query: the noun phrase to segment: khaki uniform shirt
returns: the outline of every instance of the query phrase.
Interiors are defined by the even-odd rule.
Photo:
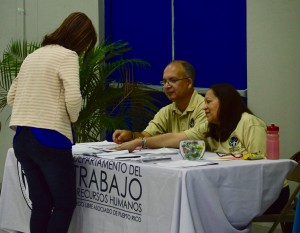
[[[266,155],[266,124],[262,120],[255,116],[248,113],[243,113],[241,119],[236,128],[225,142],[220,142],[215,140],[211,138],[205,138],[205,133],[208,129],[208,124],[206,123],[200,125],[199,127],[195,127],[194,129],[185,131],[185,132],[189,140],[204,140],[206,144],[206,151],[225,153],[254,153],[258,152]],[[283,186],[284,187],[288,186],[288,181],[285,179]]]
[[[149,123],[144,131],[148,133],[153,136],[155,135],[173,132],[179,132],[187,130],[206,121],[206,117],[205,113],[203,109],[204,103],[204,97],[199,94],[195,90],[190,100],[189,104],[184,112],[182,112],[179,110],[174,102],[162,108]]]
[[[185,131],[185,132],[189,140],[204,140],[206,143],[207,151],[225,153],[255,153],[257,152],[265,154],[266,152],[266,124],[262,120],[255,116],[251,114],[247,113],[243,113],[241,119],[238,124],[235,130],[231,134],[229,138],[224,142],[220,142],[209,137],[205,139],[205,134],[209,128],[207,122],[196,127],[192,130]]]

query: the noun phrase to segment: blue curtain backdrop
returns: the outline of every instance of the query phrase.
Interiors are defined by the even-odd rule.
[[[160,0],[147,1],[127,0],[105,0],[105,38],[115,41],[120,40],[126,41],[133,50],[126,55],[129,57],[143,59],[151,64],[150,68],[135,70],[135,80],[148,84],[158,85],[162,78],[162,73],[164,68],[172,59],[171,51],[172,47],[171,40],[172,40],[171,33],[171,12],[170,1]]]
[[[196,87],[206,88],[214,83],[225,82],[233,84],[236,89],[243,90],[247,89],[246,19],[246,0],[231,0],[227,1],[221,0],[155,0],[149,1],[127,0],[105,0],[105,37],[113,41],[120,40],[127,41],[133,49],[127,56],[134,58],[140,58],[147,61],[151,64],[150,68],[135,70],[135,80],[146,84],[159,85],[164,67],[173,59],[182,59],[191,62],[194,66],[196,70]],[[172,47],[173,46],[174,56],[172,54]]]

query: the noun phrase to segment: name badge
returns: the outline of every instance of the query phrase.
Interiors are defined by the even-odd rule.
[[[190,121],[190,125],[189,123],[191,129],[192,128],[193,128],[195,123],[193,117]]]

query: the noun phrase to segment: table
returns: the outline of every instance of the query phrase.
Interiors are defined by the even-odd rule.
[[[219,164],[184,168],[170,168],[151,163],[138,163],[130,161],[120,161],[84,156],[73,156],[76,169],[77,195],[77,204],[68,233],[121,233],[210,233],[214,232],[223,233],[246,233],[251,231],[251,220],[257,215],[262,213],[275,201],[279,194],[285,177],[297,164],[291,160],[266,160],[246,161],[242,160],[230,161],[218,161]],[[6,160],[3,179],[2,192],[0,198],[0,229],[29,233],[30,202],[26,180],[21,168],[14,155],[13,149],[9,149]],[[174,158],[178,160],[178,154],[173,154]]]

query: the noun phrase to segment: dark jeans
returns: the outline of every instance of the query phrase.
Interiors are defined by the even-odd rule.
[[[42,144],[37,140],[28,127],[24,127],[20,133],[14,138],[13,146],[16,157],[21,164],[26,176],[29,190],[29,194],[32,204],[32,210],[30,222],[30,233],[66,233],[68,230],[74,209],[76,205],[76,185],[74,165],[71,150],[65,150],[50,148]]]

